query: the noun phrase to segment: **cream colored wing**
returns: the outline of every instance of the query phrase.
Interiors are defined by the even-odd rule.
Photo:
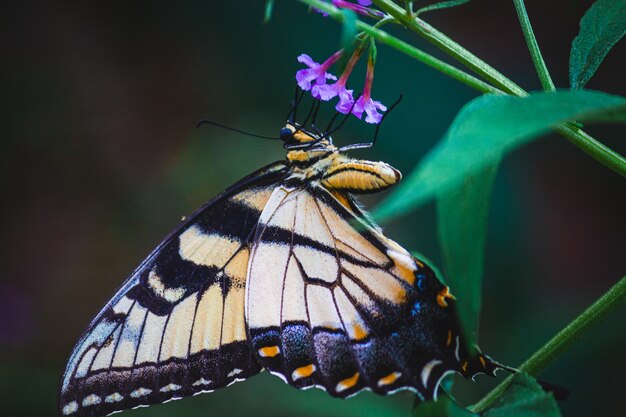
[[[341,202],[324,188],[292,189],[279,186],[273,193],[261,215],[251,253],[246,291],[246,318],[253,348],[263,366],[297,388],[320,387],[335,396],[346,397],[366,388],[384,394],[403,389],[413,390],[423,398],[433,398],[442,375],[451,371],[467,373],[487,370],[477,359],[463,369],[468,355],[459,340],[459,331],[447,287],[438,281],[433,271],[371,225],[348,196],[341,196]]]
[[[69,360],[62,384],[59,402],[59,414],[65,416],[100,416],[124,409],[161,402],[219,388],[258,373],[261,367],[251,353],[244,320],[244,304],[249,245],[262,210],[276,184],[283,176],[284,164],[273,164],[251,175],[205,205],[162,242],[133,274],[91,324],[75,348]]]

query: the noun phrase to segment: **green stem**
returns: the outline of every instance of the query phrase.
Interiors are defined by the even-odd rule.
[[[509,94],[522,97],[529,95],[526,91],[485,62],[453,40],[424,21],[417,17],[407,15],[405,10],[390,0],[373,0],[378,7],[385,12],[391,15],[409,29],[413,31],[461,63],[499,89]]]
[[[453,66],[377,28],[358,20],[356,23],[358,30],[366,33],[377,41],[385,44],[451,77],[483,93],[500,94],[503,92],[468,73]],[[326,12],[331,17],[338,21],[342,22],[345,17],[343,13],[330,4],[319,0],[298,0],[303,3]]]
[[[523,0],[513,0],[520,24],[534,65],[542,86],[545,91],[555,91],[556,89],[541,53],[529,19],[525,5]]]
[[[626,159],[615,151],[601,143],[578,127],[571,124],[559,124],[553,129],[571,143],[593,158],[600,163],[622,176],[626,178]]]
[[[571,347],[576,341],[602,321],[611,313],[626,301],[626,276],[624,276],[600,298],[595,302],[537,351],[519,367],[519,370],[535,375],[539,373]],[[510,376],[490,392],[482,399],[471,407],[470,410],[477,413],[486,409],[504,392],[512,380],[512,376]]]

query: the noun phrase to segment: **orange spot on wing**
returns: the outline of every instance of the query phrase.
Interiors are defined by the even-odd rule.
[[[358,341],[363,339],[367,337],[369,335],[368,334],[365,329],[362,328],[360,324],[357,323],[353,325],[353,329],[354,339]]]
[[[457,298],[449,292],[449,287],[446,286],[445,288],[438,293],[437,297],[437,301],[438,305],[442,307],[446,307],[448,306],[447,299],[451,299],[453,300]]]
[[[350,377],[340,381],[337,385],[336,390],[339,392],[349,389],[353,387],[357,384],[358,381],[360,376],[359,372],[357,372],[352,376]]]
[[[446,346],[450,346],[452,339],[452,331],[450,330],[449,329],[447,339]]]
[[[462,364],[462,369],[464,373],[466,371],[468,366],[468,362],[466,361]]]
[[[479,359],[480,361],[484,368],[485,366],[486,368],[486,362],[484,358],[485,357],[479,356]]]
[[[270,346],[266,347],[263,347],[258,350],[260,356],[263,357],[273,357],[277,356],[280,352],[280,350],[278,346]]]
[[[401,376],[401,372],[393,372],[388,375],[379,379],[377,385],[380,387],[392,384]]]
[[[292,379],[295,380],[311,376],[315,371],[316,370],[315,365],[311,364],[304,366],[298,368],[293,371],[292,375]]]

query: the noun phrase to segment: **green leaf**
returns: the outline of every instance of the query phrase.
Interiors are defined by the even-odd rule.
[[[476,332],[481,302],[481,287],[483,271],[484,253],[489,205],[489,199],[499,163],[495,162],[487,166],[483,169],[465,177],[461,185],[440,193],[437,200],[438,226],[440,244],[443,256],[444,267],[453,293],[461,295],[457,301],[457,311],[468,348],[473,347],[476,342]]]
[[[372,215],[375,220],[379,221],[404,214],[427,202],[437,194],[461,185],[465,177],[477,173],[500,160],[502,156],[548,132],[555,124],[572,120],[587,122],[626,122],[626,98],[588,90],[564,90],[555,92],[538,92],[522,98],[502,95],[488,95],[477,98],[464,106],[455,119],[443,139],[427,154],[416,168],[401,182],[393,193],[376,208]]]
[[[266,24],[270,21],[273,13],[274,5],[275,1],[273,0],[266,0],[265,6],[264,17],[264,21],[262,21]]]
[[[478,415],[473,413],[472,413],[462,408],[454,401],[446,395],[443,395],[436,401],[419,402],[413,409],[412,415],[416,417],[473,417]]]
[[[610,50],[626,33],[626,0],[597,0],[584,15],[580,22],[580,33],[573,41],[570,56],[570,85],[574,88],[582,88],[594,74]]]
[[[423,13],[431,11],[436,10],[454,7],[461,5],[470,1],[471,0],[447,0],[449,1],[444,1],[427,6],[423,7],[419,9],[415,12],[415,17]]]
[[[484,417],[560,417],[561,415],[557,404],[552,394],[545,392],[533,377],[523,372],[519,372],[514,375],[511,383],[495,405],[483,414]]]

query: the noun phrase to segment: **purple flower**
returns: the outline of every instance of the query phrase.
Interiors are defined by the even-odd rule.
[[[379,110],[383,112],[388,108],[379,101],[376,101],[363,95],[358,98],[353,108],[352,113],[360,119],[361,119],[364,111],[366,114],[365,122],[374,124],[378,124],[382,119],[383,114],[379,113]]]
[[[317,85],[325,85],[327,79],[336,80],[337,78],[333,75],[327,72],[330,67],[341,57],[342,50],[340,50],[327,59],[324,63],[320,64],[314,61],[311,57],[306,54],[302,54],[298,57],[298,61],[308,66],[309,68],[297,71],[296,76],[297,83],[302,90],[307,91],[311,89],[313,82]]]
[[[365,111],[366,115],[365,122],[375,124],[377,124],[381,122],[383,115],[379,111],[385,112],[388,108],[380,102],[371,99],[371,93],[374,75],[374,58],[371,52],[368,61],[365,84],[362,96],[358,98],[352,109],[352,113],[360,119]]]
[[[369,6],[373,3],[369,0],[358,0],[358,4],[342,0],[332,0],[332,2],[335,7],[348,9],[365,16],[376,17],[384,17],[384,12],[379,11],[365,6]]]
[[[335,97],[339,96],[339,101],[335,108],[338,111],[345,114],[349,113],[354,104],[353,90],[347,90],[346,85],[347,81],[363,51],[363,47],[359,47],[355,51],[346,65],[344,71],[337,82],[330,84],[316,85],[311,89],[311,93],[314,98],[324,101],[328,101]]]
[[[372,5],[372,0],[357,0],[359,4],[355,4],[351,2],[342,0],[332,0],[332,3],[335,7],[348,9],[365,16],[373,17],[377,17],[381,18],[385,16],[384,12],[367,7]],[[329,16],[325,11],[315,8],[312,9],[312,10],[323,15],[325,17]]]
[[[339,96],[339,101],[335,108],[338,111],[345,114],[349,112],[354,102],[353,91],[346,88],[345,83],[347,81],[347,77],[344,81],[340,80],[333,84],[319,85],[314,86],[311,91],[313,97],[323,101],[328,101],[335,97]]]

